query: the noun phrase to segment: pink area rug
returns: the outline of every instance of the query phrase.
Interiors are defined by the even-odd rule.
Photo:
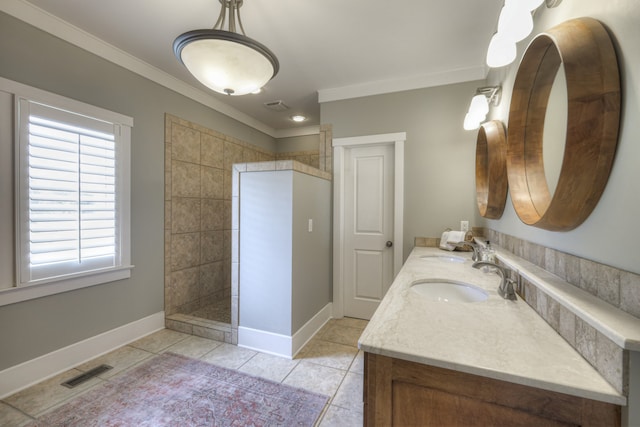
[[[34,422],[30,426],[101,426],[260,426],[313,426],[329,397],[285,385],[175,354],[167,353],[158,356],[143,364],[77,397]]]

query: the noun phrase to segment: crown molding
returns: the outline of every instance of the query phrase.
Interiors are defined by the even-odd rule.
[[[279,129],[275,131],[275,135],[274,137],[278,139],[283,138],[311,135],[319,135],[320,131],[320,127],[316,125],[310,126],[297,128]]]
[[[228,106],[205,92],[190,85],[104,41],[85,31],[23,0],[1,0],[0,5],[0,10],[24,22],[87,51],[178,93],[272,137],[276,138],[277,131],[273,128],[232,107]]]
[[[481,66],[447,71],[440,73],[422,75],[406,78],[364,83],[336,88],[328,89],[323,89],[318,91],[318,99],[320,103],[342,100],[389,93],[420,89],[477,80],[481,80],[485,79],[488,73],[488,68],[483,65]]]

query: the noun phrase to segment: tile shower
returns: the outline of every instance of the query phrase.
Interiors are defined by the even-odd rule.
[[[229,331],[222,325],[231,323],[231,286],[230,273],[231,235],[231,172],[233,163],[273,160],[273,154],[198,125],[167,114],[165,124],[165,313],[169,322],[167,326],[178,330],[230,342]]]
[[[294,159],[316,167],[331,164],[330,149],[323,149],[327,143],[319,144],[319,151],[272,153],[253,145],[166,113],[165,118],[165,295],[166,327],[178,331],[231,343],[238,339],[231,334],[231,222],[232,164],[237,163],[257,162],[275,160]],[[321,126],[320,139],[327,137],[330,145],[331,127]]]

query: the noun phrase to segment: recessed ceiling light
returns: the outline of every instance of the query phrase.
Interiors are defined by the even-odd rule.
[[[307,118],[306,116],[300,115],[293,115],[292,117],[291,115],[291,120],[293,120],[295,122],[302,122],[306,120]]]
[[[260,94],[262,92],[262,88],[259,88],[254,91],[250,93],[252,94]]]

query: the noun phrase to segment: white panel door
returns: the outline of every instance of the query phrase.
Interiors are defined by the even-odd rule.
[[[394,148],[390,145],[366,147],[355,147],[347,149],[345,153],[344,235],[345,239],[344,280],[344,316],[370,319],[392,282],[394,275],[393,267],[394,199]]]

